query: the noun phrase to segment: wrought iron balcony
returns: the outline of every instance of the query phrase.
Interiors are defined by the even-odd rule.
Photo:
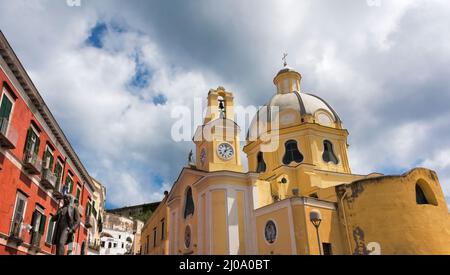
[[[42,164],[41,162],[33,152],[27,152],[25,155],[23,166],[23,167],[29,174],[36,175],[40,174]]]
[[[50,169],[44,169],[42,173],[41,183],[44,187],[45,188],[51,190],[49,189],[54,189],[56,185],[56,177],[52,172]]]
[[[17,220],[12,220],[11,223],[11,229],[8,240],[16,243],[19,245],[23,243],[23,231],[24,231],[22,222]]]
[[[8,149],[15,149],[17,144],[18,138],[18,133],[15,128],[13,128],[10,124],[9,126],[9,121],[5,118],[0,118],[0,147]]]

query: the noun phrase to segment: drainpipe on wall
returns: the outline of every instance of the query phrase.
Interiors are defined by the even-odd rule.
[[[348,225],[346,215],[345,209],[343,201],[345,199],[349,192],[350,191],[346,190],[340,200],[342,210],[344,218],[344,222],[347,239],[348,246],[349,250],[349,255],[352,255],[352,249],[351,244],[350,237],[348,229]]]
[[[61,192],[62,193],[64,185],[65,185],[64,176],[65,171],[67,162],[67,156],[66,158],[65,156],[64,161],[63,167],[61,180],[60,184],[60,188]],[[67,175],[66,176],[67,178]]]
[[[302,198],[303,200],[303,207],[305,219],[304,218],[305,233],[307,242],[306,243],[306,255],[310,255],[309,239],[308,234],[308,224],[306,220],[307,220],[307,214],[305,205],[306,203],[306,198]]]

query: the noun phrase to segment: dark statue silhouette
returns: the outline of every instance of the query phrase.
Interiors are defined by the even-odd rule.
[[[64,255],[65,247],[68,244],[74,241],[74,235],[76,231],[80,224],[80,216],[78,208],[74,202],[74,198],[70,195],[64,195],[64,203],[62,207],[58,209],[57,214],[51,219],[56,222],[55,226],[55,230],[52,242],[52,244],[56,246],[56,255]]]

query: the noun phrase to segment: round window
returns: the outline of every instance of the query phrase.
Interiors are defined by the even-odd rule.
[[[276,241],[277,235],[277,229],[275,223],[271,220],[267,222],[265,228],[265,237],[266,241],[270,244],[272,244]]]
[[[185,230],[185,247],[188,248],[190,247],[191,243],[191,230],[189,226],[187,226]]]
[[[333,121],[332,120],[328,114],[322,112],[318,114],[317,117],[319,124],[326,126],[332,126]]]

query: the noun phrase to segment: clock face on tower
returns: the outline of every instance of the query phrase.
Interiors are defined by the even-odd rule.
[[[232,145],[228,143],[222,143],[218,145],[217,149],[217,153],[220,158],[224,160],[230,160],[234,155],[234,149]]]

